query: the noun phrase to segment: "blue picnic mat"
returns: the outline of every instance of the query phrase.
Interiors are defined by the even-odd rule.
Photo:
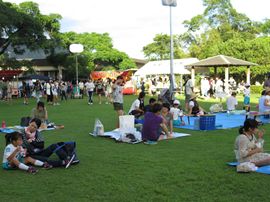
[[[246,118],[246,115],[244,114],[234,114],[220,113],[216,113],[216,121],[215,123],[216,129],[225,129],[234,128],[242,126]],[[175,128],[179,128],[195,130],[200,130],[198,127],[194,126],[195,121],[193,121],[199,118],[197,117],[190,117],[190,124],[188,124],[188,120],[187,116],[184,116],[183,119],[184,120],[186,125],[182,126],[174,126]],[[270,119],[265,118],[262,116],[260,116],[260,120],[264,123],[270,123]]]
[[[10,128],[0,128],[0,133],[11,133],[16,131]]]
[[[255,172],[259,173],[266,174],[270,175],[270,165],[266,165],[266,166],[259,167]],[[240,163],[236,162],[228,162],[227,165],[231,166],[235,166],[234,167],[238,165]]]

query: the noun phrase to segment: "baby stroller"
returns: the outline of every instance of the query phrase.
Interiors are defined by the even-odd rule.
[[[163,89],[162,90],[158,97],[158,100],[162,102],[163,103],[167,103],[171,105],[173,104],[173,99],[174,101],[173,97],[173,93],[171,93],[169,89],[165,88]]]

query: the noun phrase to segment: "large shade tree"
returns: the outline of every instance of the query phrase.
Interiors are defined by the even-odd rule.
[[[263,22],[258,22],[250,20],[246,15],[237,12],[233,7],[229,0],[204,0],[205,11],[202,15],[198,15],[189,20],[183,22],[187,30],[181,37],[185,45],[188,46],[189,53],[193,56],[201,59],[209,57],[214,55],[221,54],[232,56],[241,59],[251,61],[260,65],[251,69],[253,73],[251,77],[252,80],[263,80],[262,76],[268,71],[270,63],[268,59],[269,51],[269,42],[268,38],[270,23],[266,18]],[[230,70],[232,74],[238,75],[240,80],[243,69],[239,68],[231,68]],[[219,72],[223,74],[223,69]]]
[[[111,39],[108,33],[98,34],[100,33],[83,33],[68,32],[61,34],[61,45],[65,52],[51,54],[48,58],[56,67],[60,65],[65,67],[66,79],[73,79],[75,74],[75,55],[68,51],[70,44],[77,43],[84,45],[84,51],[78,55],[78,62],[79,78],[87,78],[90,72],[94,70],[112,70],[110,69],[119,70],[123,70],[133,68],[137,67],[136,66],[133,60],[129,58],[127,54],[118,50],[113,48],[113,44]]]
[[[44,15],[40,13],[39,9],[38,4],[31,2],[24,2],[18,5],[7,2],[0,1],[0,54],[1,66],[4,68],[9,67],[13,68],[17,68],[27,63],[24,61],[16,61],[15,59],[9,58],[9,51],[13,52],[17,54],[22,54],[26,49],[35,50],[41,48],[45,50],[52,50],[59,35],[60,23],[61,16],[57,14]]]
[[[144,56],[150,60],[166,60],[170,59],[170,36],[165,34],[157,34],[154,38],[152,43],[149,44],[143,47]],[[179,39],[177,35],[174,35],[173,37],[174,53],[174,57],[175,59],[179,59],[185,57],[185,54],[181,46]]]
[[[33,50],[37,49],[41,47],[46,47],[48,44],[48,38],[53,38],[57,36],[59,32],[60,26],[59,20],[61,19],[61,16],[57,14],[46,15],[42,15],[39,10],[38,4],[31,2],[24,2],[18,5],[6,2],[0,1],[0,54],[4,54],[7,49],[10,45],[12,47],[15,53],[21,53],[24,51],[23,47]]]

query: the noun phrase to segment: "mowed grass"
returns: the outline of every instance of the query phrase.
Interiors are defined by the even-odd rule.
[[[47,146],[53,143],[61,141],[76,141],[78,155],[81,162],[77,166],[72,166],[68,169],[60,168],[49,170],[42,170],[36,175],[31,175],[25,172],[17,170],[13,171],[0,170],[0,185],[1,201],[270,201],[268,193],[270,176],[256,173],[242,174],[237,173],[235,168],[227,166],[225,162],[234,161],[233,147],[235,138],[238,133],[238,129],[207,131],[175,130],[180,132],[193,134],[192,136],[160,142],[156,145],[149,145],[139,144],[133,145],[122,143],[117,143],[112,139],[90,136],[89,132],[93,130],[95,118],[99,118],[104,125],[106,131],[114,129],[117,121],[112,105],[95,104],[88,106],[86,98],[63,101],[60,106],[47,106],[50,120],[58,124],[64,124],[65,128],[61,130],[48,131],[42,132]],[[5,120],[8,126],[19,125],[20,117],[29,115],[31,110],[35,105],[35,99],[30,100],[30,105],[23,105],[21,99],[16,99],[10,104],[0,102],[0,121]],[[266,142],[265,149],[270,151],[269,125],[263,125],[266,130],[265,138]],[[125,111],[127,112],[135,96],[125,96]],[[215,100],[206,101],[198,100],[206,110]],[[4,134],[1,133],[0,144],[1,155],[5,147]],[[254,108],[259,96],[254,95],[252,100]],[[244,99],[239,96],[239,101]]]

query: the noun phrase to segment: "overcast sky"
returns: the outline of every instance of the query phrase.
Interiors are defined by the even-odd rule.
[[[143,59],[142,47],[152,42],[155,35],[159,33],[170,34],[169,19],[169,7],[162,6],[161,0],[31,0],[38,3],[42,14],[56,13],[60,14],[63,18],[61,22],[61,32],[71,31],[80,32],[94,32],[101,33],[108,32],[113,41],[114,47],[121,51],[126,52],[130,57]],[[173,34],[179,34],[185,32],[181,23],[185,20],[189,20],[194,16],[203,12],[202,0],[177,0],[178,5],[172,9],[173,27]],[[245,14],[253,20],[261,21],[263,19],[270,18],[269,7],[270,9],[270,0],[231,0],[232,4],[237,11]],[[3,0],[16,3],[25,2],[22,0]]]

